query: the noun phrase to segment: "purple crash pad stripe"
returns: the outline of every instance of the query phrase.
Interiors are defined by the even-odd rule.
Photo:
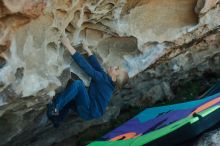
[[[107,139],[109,140],[119,135],[132,132],[136,133],[137,135],[140,134],[145,134],[156,129],[162,128],[163,127],[171,123],[183,118],[187,117],[194,109],[194,108],[190,109],[182,110],[171,111],[166,114],[162,115],[150,120],[143,123],[140,122],[137,118],[129,120],[128,122],[122,125],[116,129],[107,134],[102,137],[103,139]]]
[[[137,135],[141,134],[145,134],[157,129],[159,129],[168,125],[174,122],[184,118],[191,114],[193,111],[202,105],[208,102],[217,98],[219,98],[217,97],[213,99],[212,99],[194,107],[189,109],[177,110],[167,112],[159,115],[155,118],[142,123],[143,122],[140,122],[138,118],[134,118],[125,123],[124,124],[103,136],[101,139],[104,139],[109,140],[117,136],[128,133],[133,132],[137,134]],[[215,105],[220,104],[220,103],[216,103]]]

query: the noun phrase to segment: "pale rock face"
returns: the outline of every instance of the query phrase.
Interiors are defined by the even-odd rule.
[[[109,65],[119,65],[123,68],[128,71],[130,77],[134,76],[145,69],[159,58],[164,55],[166,48],[170,46],[163,42],[167,41],[171,42],[182,35],[188,29],[194,26],[198,23],[198,17],[193,10],[196,5],[196,0],[190,1],[167,0],[129,1],[118,0],[114,1],[72,1],[68,0],[64,1],[57,0],[51,1],[35,0],[37,1],[21,0],[17,1],[11,0],[8,1],[4,0],[1,5],[5,11],[1,21],[2,26],[0,40],[3,53],[15,48],[16,53],[13,59],[9,57],[11,53],[7,53],[9,60],[20,60],[16,65],[8,64],[7,66],[13,68],[6,73],[14,75],[17,68],[23,68],[23,77],[18,81],[16,78],[4,79],[5,86],[2,90],[11,83],[14,89],[18,95],[26,96],[37,95],[38,91],[45,89],[50,96],[54,95],[54,91],[61,84],[58,78],[64,69],[70,67],[72,72],[76,74],[84,81],[87,86],[89,85],[89,78],[78,68],[76,64],[69,64],[72,62],[70,56],[59,43],[60,36],[64,33],[71,39],[73,45],[77,45],[82,41],[87,41],[99,58],[103,65],[106,69]],[[14,39],[14,48],[9,46]]]
[[[130,10],[130,14],[127,15],[121,19],[122,23],[119,20],[117,26],[119,26],[118,30],[123,35],[130,35],[134,36],[138,39],[139,43],[140,49],[146,49],[142,45],[148,42],[153,42],[155,41],[160,42],[167,41],[171,41],[180,36],[183,29],[190,26],[197,24],[198,16],[194,13],[193,9],[197,1],[188,1],[162,0],[148,0],[144,5],[138,6],[134,9]],[[120,26],[125,23],[125,26]],[[160,21],[165,20],[167,21]]]
[[[1,117],[8,116],[6,111],[11,111],[15,107],[19,109],[14,115],[21,126],[11,127],[12,130],[8,132],[0,143],[6,143],[10,141],[10,137],[16,141],[20,135],[15,133],[22,133],[25,128],[25,122],[23,126],[22,116],[27,116],[26,112],[34,110],[38,117],[36,123],[29,132],[37,127],[41,127],[43,118],[42,114],[45,109],[45,105],[50,97],[54,96],[57,91],[66,86],[67,82],[70,78],[71,71],[84,81],[85,85],[89,86],[90,79],[76,64],[72,59],[70,53],[61,45],[59,40],[61,35],[64,34],[70,39],[73,46],[77,46],[83,41],[87,41],[91,50],[95,53],[102,66],[106,69],[108,66],[117,65],[126,70],[131,78],[130,89],[125,89],[120,92],[115,94],[109,111],[101,123],[109,120],[111,116],[118,117],[113,113],[119,113],[121,107],[127,104],[132,105],[141,104],[147,101],[152,104],[163,98],[173,99],[173,95],[170,87],[171,81],[178,82],[176,79],[189,78],[188,73],[195,68],[200,74],[209,68],[213,69],[213,65],[206,63],[211,60],[216,67],[220,64],[218,56],[220,52],[219,46],[220,4],[219,0],[2,0],[0,3],[0,59],[0,92],[0,123]],[[60,140],[70,135],[71,127],[65,136],[54,134],[48,143]],[[96,121],[93,121],[87,125],[82,125],[82,129],[78,128],[77,132],[87,128],[91,125],[95,125]],[[35,122],[35,117],[27,117],[30,123]],[[83,54],[82,48],[76,48]],[[29,97],[27,98],[19,99],[19,97]],[[126,98],[121,99],[125,94]],[[163,80],[162,85],[159,80]],[[42,132],[43,127],[38,132]]]
[[[203,14],[207,12],[211,9],[215,7],[218,2],[219,4],[220,1],[218,0],[198,0],[197,5],[195,8],[195,12],[199,14]]]

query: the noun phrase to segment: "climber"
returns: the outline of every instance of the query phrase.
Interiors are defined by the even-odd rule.
[[[53,122],[54,127],[58,127],[60,123],[64,118],[67,113],[72,109],[84,120],[89,120],[100,117],[104,114],[107,106],[112,95],[114,90],[120,88],[127,83],[128,79],[128,73],[122,69],[118,66],[113,66],[108,68],[106,73],[98,62],[95,56],[88,47],[87,43],[83,43],[83,48],[86,52],[88,56],[88,62],[81,54],[76,51],[74,47],[72,47],[68,38],[64,36],[61,39],[61,41],[64,46],[71,54],[73,59],[86,74],[91,77],[91,80],[88,92],[82,80],[76,80],[71,83],[65,90],[57,94],[53,99],[47,106],[47,114],[48,118]],[[75,104],[74,108],[69,105]]]

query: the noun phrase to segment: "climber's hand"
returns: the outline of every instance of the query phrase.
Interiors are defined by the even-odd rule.
[[[88,45],[89,44],[85,41],[82,42],[83,48],[86,52],[87,51],[89,50]]]
[[[88,46],[88,43],[86,42],[81,43],[83,44],[83,49],[87,52],[88,56],[92,55],[92,53]]]

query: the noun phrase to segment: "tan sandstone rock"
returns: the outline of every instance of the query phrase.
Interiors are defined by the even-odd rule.
[[[120,113],[120,108],[128,105],[137,106],[147,102],[152,104],[162,99],[172,99],[173,94],[170,86],[182,79],[186,80],[192,78],[191,74],[196,74],[200,75],[208,69],[218,71],[219,59],[219,50],[220,7],[219,0],[33,0],[2,0],[0,3],[0,59],[0,67],[0,119],[1,125],[7,125],[5,129],[10,129],[0,140],[0,144],[20,144],[25,141],[29,145],[32,137],[30,133],[36,129],[35,134],[44,133],[43,135],[39,135],[36,145],[43,144],[48,145],[66,138],[71,135],[75,129],[75,134],[92,125],[108,121],[113,117],[117,117],[116,113]],[[97,121],[89,122],[85,124],[77,117],[66,123],[68,126],[63,128],[67,135],[58,134],[48,125],[43,114],[45,111],[45,105],[50,98],[54,96],[56,92],[64,88],[70,78],[71,72],[77,75],[88,86],[91,79],[73,62],[69,52],[61,45],[59,39],[63,33],[70,39],[73,46],[78,46],[83,41],[87,41],[91,50],[95,53],[101,65],[105,68],[111,65],[118,65],[128,71],[131,80],[127,86],[121,91],[114,94],[112,101],[104,118]],[[73,128],[69,128],[72,123],[77,123]],[[83,53],[82,48],[78,47],[79,52]],[[0,133],[5,130],[0,127]],[[27,126],[32,128],[25,131]],[[44,129],[50,129],[48,132]]]

